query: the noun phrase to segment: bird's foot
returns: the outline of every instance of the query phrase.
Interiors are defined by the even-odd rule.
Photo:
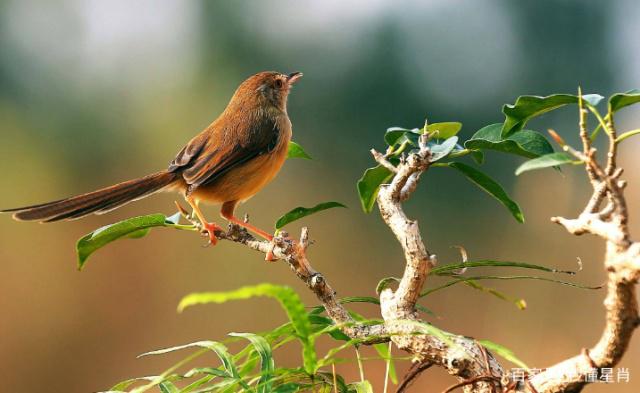
[[[209,240],[205,247],[211,246],[215,246],[219,240],[216,235],[216,231],[220,232],[224,232],[224,229],[215,223],[211,222],[212,223],[204,222],[202,226],[201,234],[204,236],[208,236]]]
[[[181,215],[188,221],[197,229],[202,230],[202,225],[195,215],[194,214],[187,211],[179,202],[175,201],[174,202],[174,203],[178,209]]]

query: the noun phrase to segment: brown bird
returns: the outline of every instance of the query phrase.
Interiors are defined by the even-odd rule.
[[[213,244],[217,242],[215,231],[223,228],[206,220],[199,207],[199,203],[222,203],[221,216],[231,222],[246,228],[271,241],[273,235],[235,217],[234,210],[238,204],[252,197],[274,178],[285,161],[292,132],[291,123],[287,113],[287,99],[293,85],[303,75],[299,71],[287,75],[276,72],[261,72],[248,78],[238,87],[226,108],[218,118],[182,148],[167,169],[138,179],[131,180],[88,193],[56,201],[36,205],[4,210],[1,212],[13,212],[13,218],[20,221],[33,221],[48,222],[77,219],[90,214],[104,214],[129,202],[143,198],[157,192],[170,190],[182,192]]]

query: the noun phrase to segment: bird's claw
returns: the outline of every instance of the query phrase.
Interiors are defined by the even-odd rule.
[[[201,234],[204,236],[208,236],[209,240],[205,247],[211,246],[215,246],[217,244],[218,240],[215,233],[216,231],[220,232],[224,232],[223,228],[218,225],[214,223],[202,223],[203,229],[202,227]]]

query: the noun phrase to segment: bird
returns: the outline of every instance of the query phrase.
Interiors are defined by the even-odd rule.
[[[195,214],[194,221],[199,223],[203,232],[208,235],[210,244],[217,244],[216,231],[223,231],[222,227],[206,219],[200,208],[200,203],[211,204],[221,204],[221,217],[250,231],[272,242],[274,237],[268,232],[237,218],[234,214],[236,207],[256,194],[276,176],[286,159],[293,126],[287,112],[287,100],[293,86],[302,76],[302,72],[283,73],[272,71],[264,71],[251,76],[239,85],[223,112],[208,126],[187,143],[164,170],[139,178],[120,183],[88,193],[50,202],[0,211],[4,213],[13,213],[14,220],[48,222],[77,219],[92,214],[102,214],[161,191],[169,191],[181,193]]]

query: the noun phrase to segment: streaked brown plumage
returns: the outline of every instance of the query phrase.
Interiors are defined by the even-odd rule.
[[[205,220],[198,206],[200,202],[222,204],[221,215],[228,220],[245,227],[270,240],[270,234],[238,219],[233,215],[237,204],[253,196],[275,177],[285,160],[292,131],[287,111],[287,100],[291,87],[302,75],[299,71],[287,75],[276,72],[261,72],[250,77],[239,86],[223,113],[204,130],[192,139],[177,155],[167,169],[144,177],[121,183],[89,193],[47,203],[1,211],[12,212],[15,220],[48,222],[75,219],[91,214],[103,214],[131,201],[143,198],[161,190],[173,190],[182,192],[215,245],[216,240],[214,232],[222,228]]]

